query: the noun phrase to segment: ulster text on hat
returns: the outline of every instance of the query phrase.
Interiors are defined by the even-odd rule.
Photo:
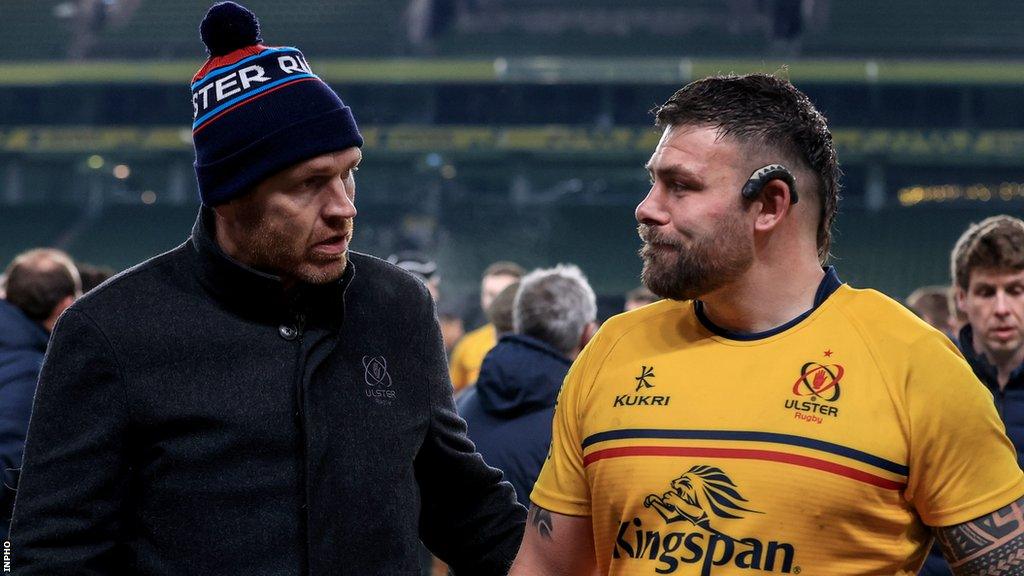
[[[270,48],[256,55],[220,69],[213,70],[192,85],[193,95],[194,121],[193,130],[197,130],[216,115],[259,95],[285,85],[300,81],[317,79],[302,55],[296,48]]]

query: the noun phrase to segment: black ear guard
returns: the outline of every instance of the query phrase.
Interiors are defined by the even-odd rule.
[[[790,189],[791,197],[791,203],[794,204],[798,202],[798,198],[795,183],[795,178],[792,174],[785,166],[778,164],[774,164],[765,166],[755,171],[750,177],[743,187],[741,191],[742,196],[748,200],[752,200],[758,196],[763,188],[769,181],[777,179],[787,183]]]

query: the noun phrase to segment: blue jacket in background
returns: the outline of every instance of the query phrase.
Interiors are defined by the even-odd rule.
[[[489,465],[501,469],[514,487],[518,501],[529,508],[529,496],[549,450],[554,407],[563,380],[571,364],[570,360],[542,341],[524,335],[505,335],[485,357],[477,383],[458,400],[459,414],[468,422],[468,435]]]
[[[41,325],[31,320],[16,307],[0,299],[0,468],[3,484],[0,488],[0,535],[7,540],[16,487],[35,390],[41,365],[48,341],[48,334]]]
[[[1017,452],[1018,464],[1024,466],[1024,365],[1018,367],[1012,372],[1005,388],[1001,390],[998,383],[996,368],[989,363],[986,358],[975,351],[973,343],[973,328],[968,324],[961,329],[956,343],[977,377],[992,392],[997,411],[1006,428],[1006,432]],[[952,572],[941,555],[941,551],[936,543],[918,576],[951,576]]]
[[[997,411],[1006,428],[1007,435],[1016,449],[1019,464],[1024,466],[1024,365],[1019,366],[1012,372],[1005,388],[1000,390],[997,378],[997,370],[983,356],[976,353],[973,344],[973,331],[971,325],[966,325],[960,330],[958,346],[977,377],[990,391],[993,395]]]

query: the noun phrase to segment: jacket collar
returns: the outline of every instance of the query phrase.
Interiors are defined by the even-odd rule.
[[[336,281],[321,285],[300,284],[286,291],[281,277],[253,269],[225,254],[215,241],[215,217],[212,209],[202,206],[192,231],[191,242],[197,262],[197,275],[202,286],[223,306],[249,318],[273,323],[293,319],[298,315],[308,319],[307,324],[317,323],[335,327],[340,324],[344,311],[344,295],[356,272],[350,258],[341,278]]]
[[[989,362],[985,356],[976,352],[973,342],[973,329],[970,324],[966,324],[961,329],[959,333],[958,346],[977,377],[989,388],[994,391],[999,391],[997,368]],[[1017,387],[1024,388],[1024,363],[1011,372],[1006,388]]]

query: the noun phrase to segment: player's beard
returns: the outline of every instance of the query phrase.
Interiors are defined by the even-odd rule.
[[[639,225],[638,232],[645,245],[638,251],[643,260],[642,281],[647,288],[660,297],[675,300],[697,299],[715,291],[733,282],[748,270],[753,260],[752,239],[744,230],[742,221],[739,217],[726,219],[710,233],[693,237],[686,246],[679,240],[659,233],[644,224]]]

